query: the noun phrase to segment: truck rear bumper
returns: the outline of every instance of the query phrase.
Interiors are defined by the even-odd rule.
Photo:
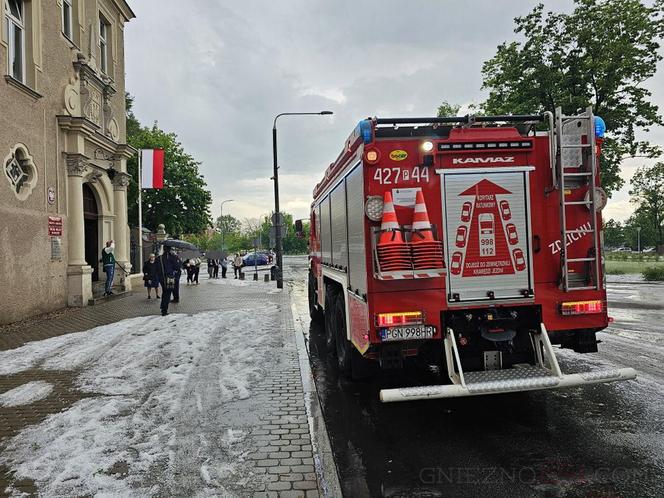
[[[529,366],[503,370],[465,373],[465,384],[437,385],[380,390],[380,401],[385,402],[410,401],[427,399],[448,398],[538,390],[543,389],[553,389],[635,379],[637,374],[633,368],[627,368],[568,374],[559,376],[551,375],[550,370],[536,366]]]
[[[446,329],[444,340],[445,357],[448,374],[452,384],[400,388],[380,390],[380,398],[382,402],[459,397],[570,387],[624,380],[636,379],[637,373],[633,368],[615,369],[566,374],[562,373],[547,333],[545,326],[541,322],[540,330],[529,332],[535,358],[535,364],[518,364],[508,368],[491,369],[464,372],[460,359],[454,332],[450,327]]]

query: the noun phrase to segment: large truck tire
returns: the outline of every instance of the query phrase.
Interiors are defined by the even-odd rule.
[[[364,358],[355,347],[347,338],[347,328],[344,297],[342,293],[338,293],[334,301],[333,314],[333,320],[336,331],[336,350],[339,372],[345,377],[350,380],[359,380],[371,376],[371,370],[369,361]]]
[[[311,272],[309,272],[308,281],[308,297],[309,311],[310,317],[312,321],[317,323],[321,323],[323,319],[323,312],[319,307],[317,303],[316,280]]]
[[[325,336],[325,345],[328,355],[334,355],[335,353],[336,326],[334,322],[334,304],[337,293],[336,285],[331,284],[327,284],[325,290],[325,309],[324,314]]]

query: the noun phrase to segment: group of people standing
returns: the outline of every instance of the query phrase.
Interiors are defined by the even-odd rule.
[[[226,258],[207,258],[208,274],[209,278],[219,279],[219,269],[221,268],[222,278],[226,278],[227,266],[228,266]]]

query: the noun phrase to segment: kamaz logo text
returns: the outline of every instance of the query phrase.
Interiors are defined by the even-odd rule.
[[[482,164],[505,163],[515,163],[515,157],[511,156],[507,157],[493,157],[461,158],[453,158],[453,164]]]

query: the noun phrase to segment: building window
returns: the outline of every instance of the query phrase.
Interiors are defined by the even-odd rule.
[[[25,30],[24,13],[25,15],[24,2],[21,0],[5,0],[6,23],[8,39],[8,74],[20,82],[25,83]]]
[[[20,200],[26,200],[36,185],[37,173],[33,159],[24,145],[18,144],[13,148],[8,156],[4,160],[3,167],[5,175],[16,197]]]
[[[100,15],[99,29],[100,55],[100,66],[101,70],[104,74],[108,74],[108,69],[109,59],[108,55],[109,47],[109,23]]]
[[[73,13],[72,0],[63,0],[62,7],[62,29],[63,33],[68,39],[73,40]]]

